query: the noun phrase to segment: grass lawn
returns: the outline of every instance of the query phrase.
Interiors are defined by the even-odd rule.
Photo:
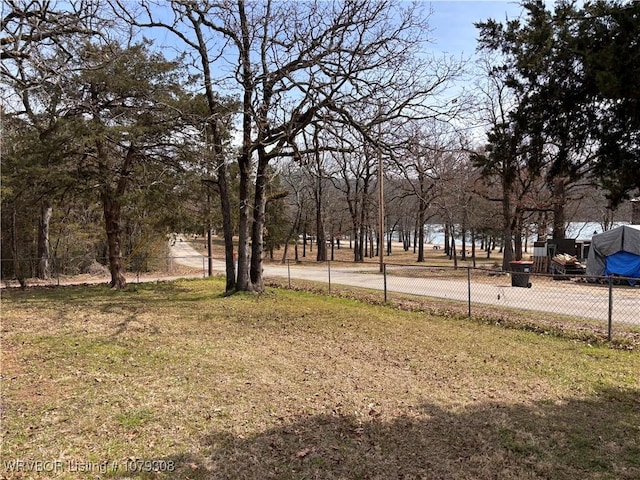
[[[122,293],[100,286],[2,292],[2,461],[0,478],[53,478],[312,479],[640,479],[640,354],[531,333],[360,303],[354,300],[272,289],[267,294],[224,297],[221,279],[131,285]]]

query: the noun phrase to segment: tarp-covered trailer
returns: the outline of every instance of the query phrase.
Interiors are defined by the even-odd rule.
[[[605,276],[614,275],[635,278],[640,278],[640,225],[624,225],[593,236],[587,260],[586,275],[591,276]]]

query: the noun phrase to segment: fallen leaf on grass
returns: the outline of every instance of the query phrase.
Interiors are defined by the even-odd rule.
[[[310,448],[306,448],[304,449],[299,451],[295,453],[296,458],[303,458],[307,456],[312,451]]]

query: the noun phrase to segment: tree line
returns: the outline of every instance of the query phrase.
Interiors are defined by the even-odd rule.
[[[114,289],[126,286],[124,272],[132,262],[143,263],[164,247],[169,231],[215,230],[224,234],[227,290],[263,290],[262,260],[274,250],[308,234],[318,238],[316,259],[326,260],[335,241],[349,237],[356,262],[381,247],[376,188],[384,177],[385,236],[398,235],[409,250],[412,237],[417,261],[424,261],[424,225],[435,219],[447,226],[447,253],[456,256],[455,240],[501,237],[505,265],[522,255],[524,235],[535,225],[542,237],[551,223],[554,237],[562,237],[570,209],[588,196],[612,219],[613,210],[640,187],[638,143],[638,53],[639,4],[619,2],[587,2],[582,8],[560,1],[551,12],[542,2],[524,1],[522,17],[501,23],[491,19],[478,25],[480,60],[475,64],[428,52],[430,12],[424,4],[385,0],[186,2],[131,2],[85,0],[68,3],[8,1],[2,19],[2,248],[2,275],[50,275],[52,258],[106,259]],[[472,72],[477,81],[471,89],[460,82]]]

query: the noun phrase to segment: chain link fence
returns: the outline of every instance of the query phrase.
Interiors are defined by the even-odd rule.
[[[640,326],[640,279],[605,277],[591,278],[579,277],[569,278],[565,276],[516,272],[505,274],[494,269],[472,268],[455,269],[439,267],[425,267],[413,268],[409,271],[404,266],[388,265],[386,271],[387,295],[410,290],[419,294],[461,301],[467,303],[469,316],[473,315],[474,308],[492,306],[507,310],[523,310],[535,313],[534,318],[539,317],[564,319],[571,318],[607,323],[610,338],[612,323]]]
[[[13,259],[0,259],[0,269],[2,273],[0,280],[2,287],[28,286],[57,286],[71,284],[96,284],[110,281],[110,275],[107,258],[68,257],[63,259],[53,258],[49,259],[46,275],[41,275],[38,279],[39,259],[33,258],[22,258],[17,261]],[[175,257],[165,256],[161,257],[151,256],[136,258],[123,259],[123,265],[127,282],[136,282],[176,278],[202,278],[207,276],[209,272],[207,257],[199,255]]]
[[[264,263],[264,276],[268,279],[279,279],[276,284],[290,288],[307,288],[312,281],[316,289],[330,293],[339,286],[351,287],[353,296],[373,295],[381,301],[398,304],[413,302],[440,311],[452,311],[459,315],[509,322],[516,318],[541,331],[562,325],[586,332],[595,331],[611,340],[615,335],[630,332],[640,337],[640,279],[619,277],[573,277],[523,272],[506,273],[494,268],[484,268],[391,264],[384,264],[381,273],[379,265],[372,263],[355,264],[344,262],[288,262],[284,264]],[[64,269],[56,258],[50,260],[50,276],[46,279],[36,279],[37,259],[22,259],[18,270],[13,259],[2,259],[2,271],[20,271],[24,274],[0,278],[3,287],[20,286],[107,283],[110,279],[107,259],[65,258]],[[179,278],[200,278],[224,273],[224,260],[194,255],[179,257],[149,257],[135,261],[124,261],[128,283]],[[10,268],[5,269],[5,262],[11,262]]]
[[[527,324],[538,326],[540,331],[559,328],[566,328],[585,331],[583,337],[587,337],[590,331],[602,333],[611,341],[617,331],[621,334],[640,334],[640,278],[614,277],[570,277],[566,275],[537,274],[526,272],[504,272],[495,268],[483,268],[416,265],[384,264],[382,274],[377,266],[370,264],[355,267],[337,262],[315,263],[290,262],[287,266],[287,287],[294,288],[304,281],[319,281],[325,283],[328,294],[340,284],[372,290],[379,290],[384,302],[399,303],[418,298],[425,299],[457,306],[456,313],[471,317],[492,318],[507,322],[514,318],[525,319]]]

